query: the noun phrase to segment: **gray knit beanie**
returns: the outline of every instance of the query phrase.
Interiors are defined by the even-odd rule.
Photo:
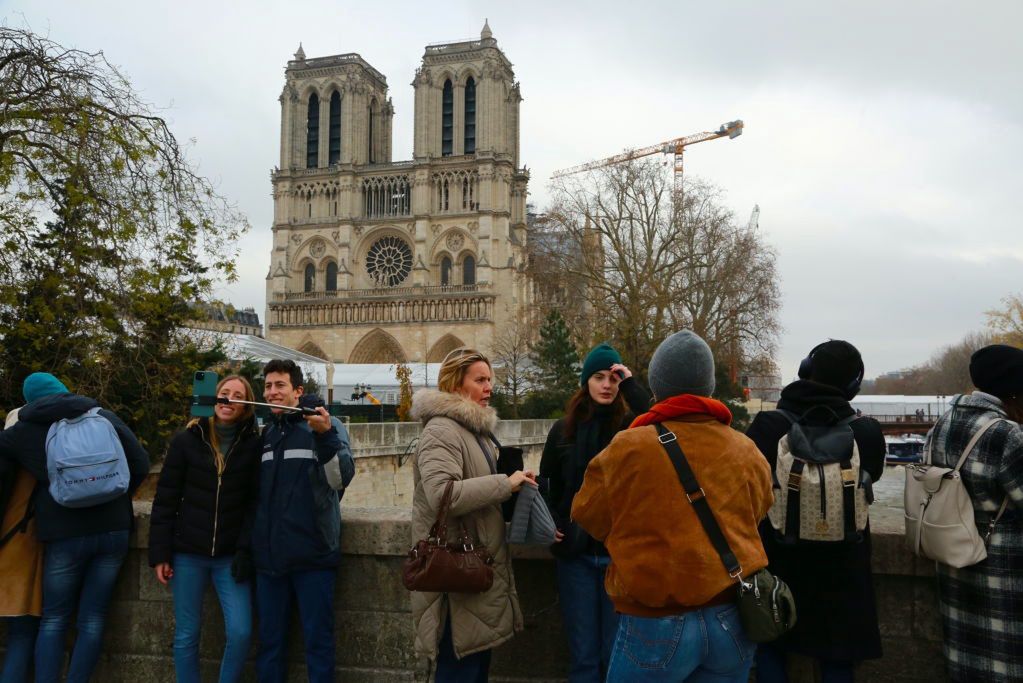
[[[690,394],[709,397],[715,389],[715,370],[713,354],[706,342],[692,331],[684,330],[668,336],[658,347],[654,353],[648,368],[648,382],[656,400],[661,401],[673,396],[684,394]]]

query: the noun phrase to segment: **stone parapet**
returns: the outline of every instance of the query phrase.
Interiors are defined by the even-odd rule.
[[[409,508],[351,508],[344,506],[341,545],[343,556],[335,594],[337,666],[337,680],[377,682],[426,680],[426,662],[414,654],[409,596],[400,582],[401,561],[411,542]],[[897,683],[928,683],[945,680],[940,648],[941,632],[931,568],[907,556],[900,533],[882,523],[874,532],[874,570],[886,657],[863,664],[856,675],[863,680]],[[173,611],[170,590],[157,583],[146,561],[150,503],[136,502],[136,531],[113,598],[96,681],[173,681]],[[525,631],[494,652],[492,676],[493,681],[565,681],[568,661],[557,598],[554,562],[545,548],[514,547],[513,551],[515,576],[525,616]],[[207,596],[200,651],[203,680],[214,680],[224,644],[222,616],[212,589]],[[293,619],[290,653],[291,680],[304,680],[300,629]],[[809,661],[792,661],[793,682],[820,680]],[[243,681],[255,681],[254,667],[250,660]]]

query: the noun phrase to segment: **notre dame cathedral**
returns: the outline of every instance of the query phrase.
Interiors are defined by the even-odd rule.
[[[267,282],[267,337],[274,342],[339,363],[439,362],[452,349],[466,344],[488,352],[501,329],[530,305],[531,290],[525,274],[527,172],[519,160],[519,87],[509,62],[487,24],[477,40],[428,46],[412,83],[415,93],[413,159],[392,162],[392,108],[386,77],[355,53],[307,59],[301,47],[287,66],[281,102],[281,163],[272,175],[274,204],[273,247]]]

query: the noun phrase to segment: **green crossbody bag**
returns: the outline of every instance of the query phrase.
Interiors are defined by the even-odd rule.
[[[796,624],[796,607],[791,591],[782,580],[764,569],[747,578],[743,577],[742,568],[713,515],[705,496],[674,434],[661,424],[656,424],[660,442],[671,460],[689,501],[729,575],[737,581],[737,597],[736,604],[746,637],[753,642],[760,643],[773,641],[791,629]]]

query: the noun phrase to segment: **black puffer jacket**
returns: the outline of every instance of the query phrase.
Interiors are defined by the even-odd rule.
[[[793,547],[780,544],[769,520],[764,520],[759,529],[768,558],[770,570],[784,579],[795,595],[798,617],[795,628],[773,644],[781,649],[827,660],[863,660],[881,657],[881,643],[871,569],[871,544],[869,522],[861,543],[801,542]],[[809,380],[799,380],[783,388],[778,408],[800,415],[815,407],[825,406],[834,411],[833,415],[818,409],[807,415],[807,420],[822,425],[854,415],[854,411],[838,389]],[[879,422],[864,416],[850,424],[859,449],[861,468],[870,474],[872,481],[877,482],[884,472],[885,444]],[[778,442],[789,430],[791,422],[777,411],[759,412],[747,432],[774,469],[777,459]]]
[[[570,517],[572,502],[582,485],[583,475],[590,461],[609,444],[615,434],[627,428],[635,416],[646,411],[650,405],[650,396],[632,376],[620,382],[619,389],[629,409],[621,423],[612,424],[605,410],[593,418],[598,421],[599,432],[596,440],[580,460],[576,445],[576,435],[569,437],[565,435],[565,419],[561,418],[552,426],[544,446],[539,467],[542,489],[558,528],[566,535],[564,540],[551,546],[551,551],[557,558],[568,559],[584,554],[608,555],[606,548],[571,522]]]
[[[240,426],[235,440],[225,458],[225,470],[218,478],[213,448],[208,436],[209,420],[201,419],[175,435],[170,444],[159,480],[152,508],[149,547],[150,566],[172,561],[175,552],[217,557],[233,554],[239,546],[247,547],[257,493],[256,484],[261,452],[261,438],[254,420]]]

